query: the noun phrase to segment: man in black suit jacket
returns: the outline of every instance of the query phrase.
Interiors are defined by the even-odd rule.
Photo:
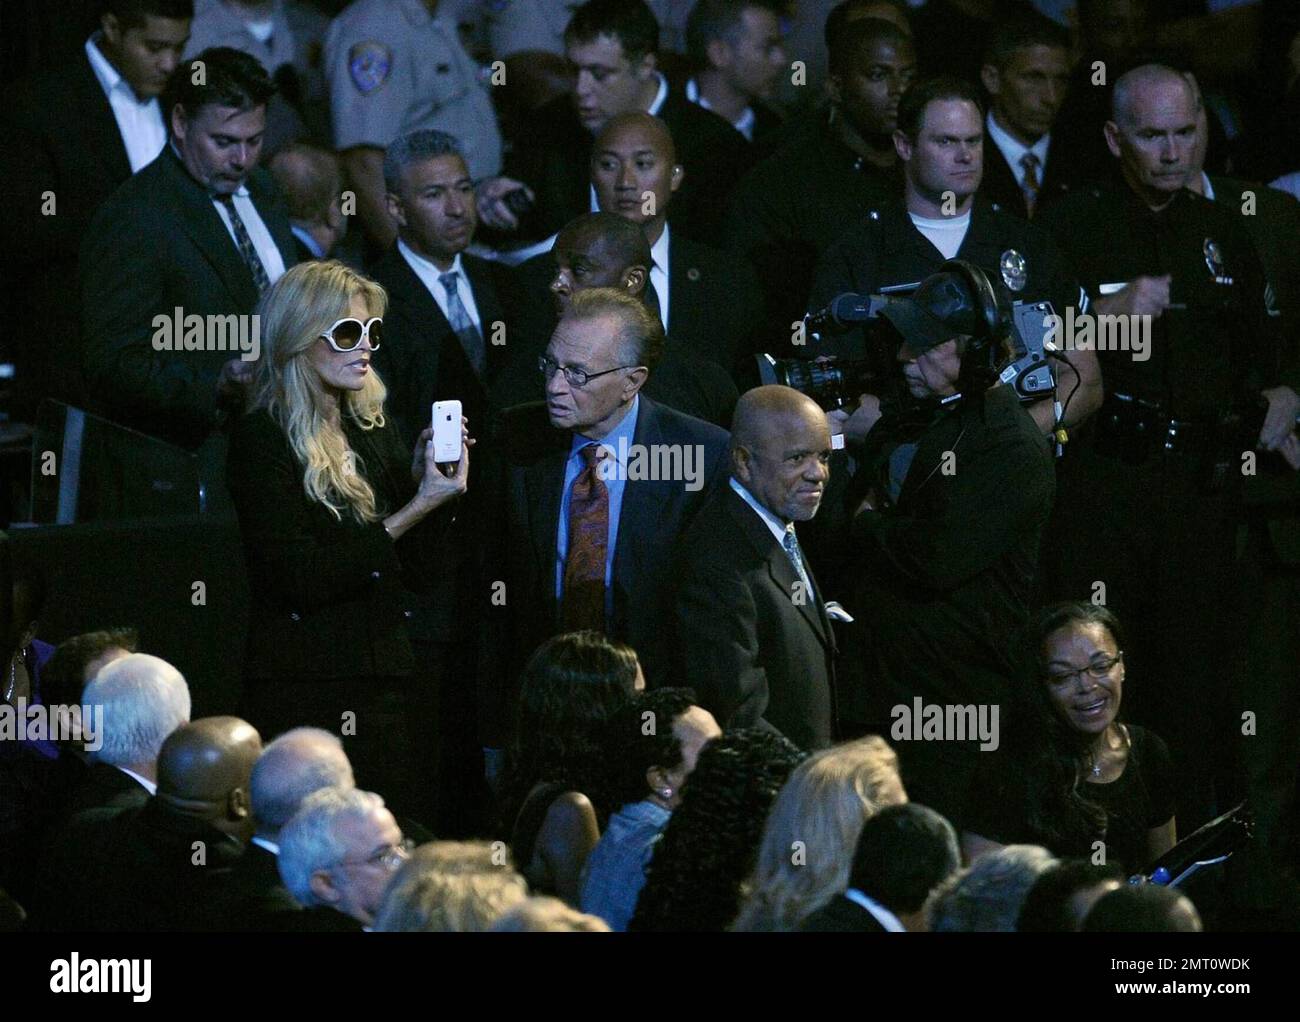
[[[506,638],[512,664],[498,667],[489,680],[511,677],[543,639],[558,633],[591,626],[636,649],[650,685],[665,678],[671,552],[690,521],[725,475],[726,432],[640,395],[663,341],[660,322],[638,299],[610,288],[597,288],[574,293],[545,353],[546,405],[516,408],[507,418],[504,487],[509,562],[504,603],[488,621],[489,633]],[[502,720],[497,719],[490,738],[500,741]]]
[[[221,411],[239,402],[259,347],[252,324],[239,319],[252,312],[260,296],[294,261],[294,237],[268,175],[256,169],[272,85],[257,60],[232,49],[213,49],[198,55],[205,68],[204,85],[194,85],[189,63],[174,71],[164,96],[171,141],[158,158],[122,186],[95,214],[81,252],[84,368],[94,407],[117,421],[192,449],[202,446],[219,424]],[[202,316],[203,329],[191,333],[174,319],[177,308],[183,317]],[[217,323],[207,317],[236,317]],[[193,350],[196,332],[201,350]]]
[[[847,890],[804,919],[798,928],[805,932],[898,932],[926,930],[923,908],[928,895],[962,866],[956,834],[951,824],[939,814],[918,802],[886,807],[868,818],[858,839]]]
[[[515,326],[509,364],[494,383],[494,398],[501,408],[535,399],[541,393],[536,374],[537,361],[552,336],[556,322],[572,295],[596,287],[616,287],[642,300],[659,315],[659,297],[651,281],[653,257],[643,231],[633,222],[613,213],[602,212],[580,215],[560,232],[551,251],[518,266],[508,296]],[[683,413],[727,427],[738,395],[736,385],[722,363],[667,339],[662,358],[645,386],[646,395]],[[540,300],[548,293],[551,301]]]
[[[748,391],[738,403],[731,441],[731,480],[694,522],[682,546],[674,569],[678,683],[691,687],[724,727],[769,727],[807,750],[829,746],[835,734],[834,662],[835,642],[823,599],[795,537],[795,523],[814,517],[829,477],[831,438],[826,416],[812,400],[788,387],[767,386]]]
[[[16,414],[26,419],[45,395],[76,403],[81,399],[77,303],[68,301],[67,290],[76,283],[78,248],[95,211],[124,181],[159,155],[166,133],[158,97],[189,36],[192,0],[117,0],[103,5],[102,29],[85,42],[84,52],[69,54],[35,79],[18,85],[4,105],[3,130],[17,158],[6,160],[0,174],[0,191],[10,198],[11,230],[23,243],[5,246],[3,261],[13,280],[12,295],[40,315],[41,335],[12,352],[17,361]]]
[[[117,813],[100,809],[79,819],[46,865],[46,877],[62,886],[41,923],[55,929],[158,932],[207,929],[221,926],[220,912],[233,867],[253,829],[248,796],[251,771],[262,748],[259,734],[249,723],[233,717],[209,717],[181,726],[166,740],[158,759],[158,791],[143,807]]]
[[[1028,219],[1038,210],[1062,196],[1089,171],[1076,152],[1070,152],[1065,135],[1051,131],[1070,88],[1071,56],[1069,34],[1038,12],[1028,11],[997,26],[985,56],[981,77],[990,99],[986,120],[985,171],[980,190],[983,197]]]
[[[519,139],[506,162],[506,174],[529,185],[537,196],[535,209],[522,226],[525,234],[538,239],[553,234],[575,216],[590,209],[589,168],[593,137],[611,116],[628,112],[647,112],[662,119],[671,131],[687,176],[672,218],[683,234],[716,244],[726,198],[748,159],[745,140],[726,121],[669,90],[667,79],[655,68],[660,27],[643,0],[591,0],[576,11],[565,33],[566,54],[577,75],[573,94],[552,100],[527,119],[528,137]]]
[[[762,297],[754,270],[742,259],[674,231],[668,223],[684,173],[677,159],[673,138],[664,122],[645,113],[628,113],[611,118],[597,136],[592,154],[591,180],[600,210],[620,216],[640,226],[652,251],[649,278],[659,300],[659,310],[669,339],[668,350],[692,358],[708,358],[731,373],[741,358],[753,353],[761,323]]]

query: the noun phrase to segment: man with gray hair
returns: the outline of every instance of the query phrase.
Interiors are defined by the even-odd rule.
[[[318,728],[302,727],[284,733],[266,746],[253,768],[250,785],[255,834],[231,875],[228,906],[223,913],[231,929],[246,931],[280,931],[293,928],[294,919],[286,913],[297,913],[300,907],[281,882],[277,865],[280,832],[313,793],[328,788],[349,790],[355,787],[352,767],[337,736]]]
[[[1104,137],[1123,179],[1105,188],[1075,190],[1038,218],[1071,258],[1100,318],[1096,344],[1106,386],[1106,401],[1091,433],[1081,434],[1060,466],[1055,518],[1044,553],[1049,598],[1103,598],[1121,620],[1143,623],[1124,650],[1128,670],[1145,681],[1129,695],[1130,718],[1166,737],[1182,784],[1178,821],[1192,830],[1227,807],[1221,799],[1232,784],[1230,765],[1220,751],[1232,748],[1231,685],[1241,646],[1235,540],[1243,479],[1300,457],[1295,431],[1300,373],[1285,363],[1279,306],[1241,216],[1245,206],[1214,202],[1185,188],[1196,162],[1200,96],[1184,74],[1170,67],[1147,63],[1118,78]]]
[[[1022,904],[1037,878],[1057,861],[1045,848],[1032,845],[1009,845],[983,856],[937,888],[927,901],[925,912],[929,930],[933,932],[1014,932]]]
[[[520,346],[499,294],[507,284],[502,267],[466,252],[479,226],[474,187],[459,140],[443,131],[424,129],[402,135],[387,147],[383,163],[387,208],[398,229],[398,240],[370,270],[389,295],[384,342],[373,363],[388,388],[386,411],[392,415],[408,447],[430,426],[431,405],[436,401],[457,400],[477,440],[476,457],[494,458],[493,436],[487,427],[501,407],[489,394],[508,355]],[[493,518],[482,486],[467,495],[444,538],[440,575],[412,621],[418,656],[428,666],[429,689],[418,698],[433,711],[421,747],[428,800],[416,814],[443,836],[469,836],[486,822],[475,818],[482,774],[476,737],[475,688],[441,679],[471,677],[476,673],[481,596],[491,589],[480,573],[486,534]]]
[[[127,809],[141,807],[156,790],[156,763],[161,747],[170,734],[191,719],[191,697],[185,679],[174,666],[155,656],[134,652],[108,663],[86,686],[82,699],[85,706],[102,707],[102,731],[100,748],[91,754],[92,763],[82,784],[73,795],[66,810],[68,817],[96,809]]]
[[[409,857],[410,849],[397,822],[379,795],[355,789],[326,788],[309,795],[298,812],[280,832],[278,866],[281,881],[305,911],[301,916],[304,930],[354,930],[372,926],[387,884],[398,867]]]

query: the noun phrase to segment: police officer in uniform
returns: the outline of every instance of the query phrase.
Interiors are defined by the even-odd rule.
[[[456,137],[475,182],[497,175],[502,162],[502,141],[493,107],[476,65],[462,47],[453,18],[439,15],[439,0],[357,0],[333,20],[326,38],[325,50],[335,142],[358,198],[358,212],[367,236],[380,249],[386,249],[396,237],[396,226],[387,213],[382,173],[383,151],[391,140],[418,129],[436,129]]]
[[[918,282],[952,258],[969,261],[1002,282],[1017,301],[1050,301],[1057,315],[1066,317],[1068,306],[1086,312],[1088,299],[1056,244],[1045,232],[996,205],[982,201],[976,193],[982,177],[984,129],[979,97],[972,86],[961,80],[941,77],[919,82],[900,101],[895,141],[903,164],[903,197],[874,206],[821,257],[808,308],[816,311],[846,292],[872,293],[888,287]],[[1067,353],[1068,363],[1057,362],[1057,403],[1047,399],[1030,406],[1030,414],[1046,434],[1057,426],[1059,403],[1066,428],[1081,422],[1101,404],[1101,385],[1094,354],[1086,350]],[[800,357],[818,356],[861,357],[864,337],[859,329],[837,337],[805,338],[805,345],[792,351]]]
[[[1195,827],[1226,806],[1215,802],[1223,755],[1242,725],[1229,708],[1230,679],[1239,645],[1234,627],[1234,542],[1242,479],[1273,451],[1296,457],[1295,416],[1300,406],[1293,375],[1286,375],[1276,305],[1256,252],[1233,210],[1185,190],[1196,148],[1198,96],[1181,73],[1159,65],[1143,65],[1117,79],[1105,133],[1109,151],[1119,159],[1124,183],[1077,192],[1043,214],[1043,222],[1073,258],[1086,287],[1098,294],[1097,312],[1130,317],[1129,330],[1150,328],[1149,344],[1099,352],[1107,384],[1106,403],[1063,467],[1057,503],[1057,541],[1046,554],[1056,595],[1105,601],[1132,629],[1124,655],[1132,684],[1124,696],[1134,718],[1166,736],[1182,776],[1179,817]]]

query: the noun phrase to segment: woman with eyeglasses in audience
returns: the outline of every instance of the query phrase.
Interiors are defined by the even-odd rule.
[[[298,264],[274,284],[259,303],[262,346],[245,413],[232,426],[227,475],[243,538],[251,596],[245,676],[245,715],[268,735],[306,724],[342,732],[359,781],[379,791],[402,813],[420,801],[419,750],[414,734],[435,696],[416,659],[408,629],[413,610],[412,590],[423,589],[437,572],[436,543],[457,498],[467,490],[469,438],[464,437],[457,465],[436,464],[429,429],[420,435],[413,455],[402,447],[396,427],[384,411],[385,388],[370,363],[381,342],[386,295],[381,287],[337,261]]]
[[[1175,787],[1171,758],[1163,740],[1149,730],[1119,721],[1125,674],[1122,628],[1115,616],[1104,607],[1082,602],[1061,604],[1044,610],[1031,634],[1032,678],[1026,678],[1019,706],[1003,728],[1005,752],[990,756],[976,775],[962,829],[963,854],[970,860],[1006,844],[1041,844],[1056,855],[1098,861],[1097,852],[1104,849],[1105,861],[1135,873],[1176,844]]]

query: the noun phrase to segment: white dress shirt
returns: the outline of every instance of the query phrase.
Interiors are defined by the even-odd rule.
[[[986,117],[986,127],[987,133],[1007,162],[1019,187],[1024,190],[1025,169],[1020,162],[1026,154],[1032,152],[1038,159],[1038,171],[1040,187],[1045,174],[1048,151],[1050,144],[1050,133],[1045,134],[1031,146],[1026,146],[1012,136],[998,124],[991,110]]]
[[[116,768],[133,779],[146,789],[151,796],[155,795],[157,790],[156,782],[150,780],[125,767],[117,766]]]
[[[738,119],[732,122],[732,126],[749,141],[753,141],[756,119],[752,107],[746,106]],[[706,110],[714,110],[706,99],[700,95],[697,81],[693,77],[687,81],[685,89],[686,99]]]
[[[136,172],[157,158],[167,141],[167,134],[158,97],[141,102],[125,78],[116,70],[99,49],[97,43],[102,34],[96,33],[85,42],[85,51],[93,71],[108,99],[126,150],[132,173]]]
[[[253,203],[246,185],[242,185],[233,195],[233,204],[260,259],[270,284],[274,284],[286,271],[283,258],[269,231]],[[229,213],[224,204],[214,199],[213,203],[238,251],[238,243]]]
[[[669,303],[670,297],[669,286],[670,252],[669,227],[666,222],[659,239],[651,248],[652,264],[650,271],[650,278],[658,297],[660,314],[665,333],[669,330]]]
[[[450,324],[451,318],[448,311],[449,295],[439,279],[444,273],[455,272],[460,274],[457,290],[467,314],[482,334],[482,329],[479,313],[468,277],[463,268],[461,254],[457,253],[450,270],[439,270],[435,264],[417,253],[399,238],[398,245],[399,251],[410,267],[425,285]]]
[[[794,531],[794,524],[784,522],[769,509],[757,500],[742,483],[733,477],[729,481],[731,487],[760,517],[778,543],[784,547],[784,540],[786,533]]]

